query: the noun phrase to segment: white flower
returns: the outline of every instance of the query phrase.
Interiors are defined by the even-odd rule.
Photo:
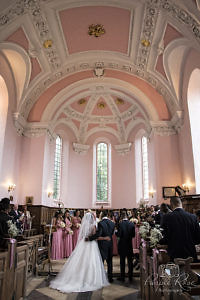
[[[160,229],[158,227],[154,227],[156,228],[151,229],[150,236],[150,245],[152,248],[156,247],[158,243],[162,238],[163,236]]]
[[[18,230],[15,223],[14,223],[10,220],[7,221],[8,227],[8,233],[11,238],[12,238],[17,236],[19,231]]]
[[[140,234],[143,239],[146,239],[149,234],[150,230],[150,226],[148,222],[143,222],[143,224],[144,225],[140,226],[139,231]]]

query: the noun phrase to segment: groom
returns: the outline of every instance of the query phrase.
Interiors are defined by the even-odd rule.
[[[110,283],[113,282],[112,267],[113,245],[112,240],[112,236],[114,232],[115,225],[108,217],[108,212],[109,211],[105,210],[102,213],[102,220],[98,223],[98,227],[96,232],[94,235],[90,236],[86,239],[90,241],[98,239],[98,237],[108,237],[111,239],[109,240],[98,240],[98,244],[101,255],[103,262],[103,264],[106,259],[108,271],[108,279]]]

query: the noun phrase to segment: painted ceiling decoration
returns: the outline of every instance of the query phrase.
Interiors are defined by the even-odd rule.
[[[13,68],[15,81],[18,86],[17,108],[14,114],[14,120],[18,133],[28,136],[34,136],[46,133],[53,137],[57,126],[62,123],[73,131],[75,138],[74,150],[78,152],[87,148],[80,146],[87,143],[87,139],[96,132],[109,132],[115,136],[122,147],[116,149],[126,151],[130,148],[129,137],[133,129],[140,124],[144,126],[148,134],[175,134],[181,127],[183,116],[183,111],[180,92],[182,79],[181,69],[184,64],[184,58],[191,48],[199,50],[200,44],[200,12],[196,1],[188,0],[177,1],[173,0],[110,0],[104,1],[90,0],[2,0],[0,6],[0,48]],[[17,61],[21,61],[24,67],[21,81],[17,70]],[[177,48],[179,52],[177,59]],[[177,67],[173,68],[174,63]]]

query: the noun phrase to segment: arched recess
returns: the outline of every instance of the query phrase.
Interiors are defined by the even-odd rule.
[[[1,171],[2,159],[2,158],[4,146],[5,133],[7,117],[8,107],[8,90],[4,79],[0,74],[0,169]]]
[[[17,105],[18,107],[21,99],[22,99],[24,90],[27,88],[30,80],[31,72],[31,62],[29,57],[25,50],[19,46],[15,44],[11,43],[1,43],[0,48],[0,52],[1,50],[9,63],[11,69],[15,83],[15,89],[16,95]]]
[[[164,52],[163,57],[164,68],[167,76],[172,85],[177,98],[178,102],[177,104],[181,104],[179,102],[181,98],[180,95],[180,85],[182,81],[183,71],[183,67],[185,60],[186,57],[191,46],[191,44],[189,44],[189,41],[183,38],[179,38],[171,42],[166,48]]]
[[[199,153],[200,145],[200,125],[199,121],[200,109],[200,84],[199,86],[200,78],[200,69],[194,69],[192,73],[189,80],[188,88],[188,92],[187,96],[188,100],[188,106],[190,123],[191,131],[192,144],[194,163],[195,180],[196,184],[196,193],[200,194],[200,157]]]

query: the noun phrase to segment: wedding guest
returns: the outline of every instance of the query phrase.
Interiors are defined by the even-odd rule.
[[[71,217],[68,209],[67,211],[66,209],[64,217],[65,225],[65,229],[63,231],[63,236],[64,254],[64,258],[66,258],[70,256],[72,252],[72,238],[73,232],[71,226],[72,228],[72,224]]]
[[[173,211],[164,215],[162,223],[163,233],[163,239],[159,243],[168,245],[167,251],[172,261],[176,258],[184,258],[193,257],[194,260],[197,260],[197,256],[195,246],[200,243],[200,227],[196,216],[188,212],[184,211],[180,197],[172,197],[170,200],[170,204]]]
[[[73,233],[72,240],[73,250],[76,246],[79,234],[81,222],[80,214],[80,210],[76,210],[75,212],[75,216],[72,217],[72,227]]]
[[[13,204],[9,213],[9,214],[12,218],[13,222],[16,223],[16,227],[20,230],[21,230],[22,222],[20,220],[21,214],[19,210],[18,209],[18,204]]]
[[[132,281],[133,271],[133,254],[132,239],[135,235],[135,228],[134,223],[129,221],[128,218],[127,213],[126,211],[122,211],[121,216],[121,222],[119,222],[116,234],[119,238],[118,245],[118,250],[120,257],[120,271],[121,275],[118,279],[118,280],[123,281],[125,281],[125,260],[127,256],[128,264],[128,271],[129,281]]]
[[[4,248],[6,244],[5,240],[3,239],[8,237],[8,226],[7,221],[8,221],[12,219],[9,215],[10,203],[10,199],[6,198],[2,198],[0,202],[0,247]]]
[[[20,221],[24,224],[22,226],[24,231],[25,230],[31,229],[31,216],[30,211],[27,210],[27,205],[24,205],[22,209],[22,213],[20,217]]]
[[[63,235],[63,231],[65,227],[65,223],[63,221],[62,214],[59,210],[58,213],[57,211],[53,220],[53,226],[57,227],[55,232],[53,232],[52,243],[51,254],[51,258],[55,260],[62,259],[64,258],[64,254]]]

